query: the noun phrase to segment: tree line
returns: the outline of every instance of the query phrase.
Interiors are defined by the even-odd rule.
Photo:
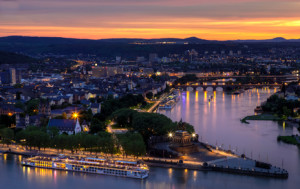
[[[18,144],[22,145],[31,150],[34,149],[42,150],[46,148],[53,148],[59,151],[69,150],[73,153],[76,152],[76,153],[80,150],[88,152],[111,154],[121,153],[125,156],[129,155],[140,156],[146,154],[146,147],[142,137],[139,133],[135,132],[129,132],[125,134],[121,134],[116,137],[109,133],[103,131],[96,134],[83,133],[79,133],[75,135],[59,134],[58,129],[54,127],[48,129],[44,127],[42,128],[32,126],[28,126],[25,130],[18,131],[15,135],[12,129],[8,128],[1,129],[0,132],[1,142],[4,144],[11,144],[13,139]]]
[[[300,103],[298,100],[290,101],[292,100],[287,100],[283,97],[280,97],[276,94],[273,95],[267,99],[266,104],[265,102],[262,106],[262,108],[264,112],[271,112],[276,114],[280,116],[282,116],[286,118],[290,116],[297,116],[300,112],[298,111],[294,112],[293,110],[296,108],[300,108]]]
[[[138,112],[134,110],[124,108],[126,109],[120,109],[116,111],[112,114],[112,118],[116,123],[119,127],[127,128],[128,129],[140,133],[143,138],[145,143],[147,143],[148,139],[152,136],[161,136],[166,135],[170,132],[174,132],[179,129],[178,128],[178,123],[173,121],[164,115],[154,113]],[[191,133],[195,132],[193,126],[187,123],[184,123],[187,131]]]

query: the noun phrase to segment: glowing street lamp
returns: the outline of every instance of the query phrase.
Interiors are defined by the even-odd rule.
[[[195,138],[196,136],[195,132],[194,134],[193,132],[192,137]]]
[[[74,112],[72,115],[73,118],[76,119],[77,119],[79,115],[78,114],[77,112]]]
[[[172,135],[174,134],[170,133],[168,135],[170,138],[174,136]]]

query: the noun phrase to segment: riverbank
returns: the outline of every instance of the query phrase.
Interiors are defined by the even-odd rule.
[[[212,152],[225,157],[220,158],[220,157],[214,160],[206,162],[197,161],[197,159],[192,159],[172,158],[138,157],[140,158],[119,156],[107,154],[100,154],[85,152],[72,153],[68,150],[60,151],[54,149],[36,150],[29,150],[23,147],[16,145],[12,145],[8,146],[4,146],[0,147],[0,152],[5,153],[26,156],[56,156],[63,153],[64,155],[72,157],[76,156],[81,157],[93,157],[118,160],[133,161],[143,160],[148,166],[152,167],[171,168],[192,170],[205,171],[217,171],[236,174],[255,176],[262,176],[280,178],[288,178],[288,173],[286,170],[269,165],[269,168],[257,167],[257,161],[247,158],[244,155],[240,157],[230,152],[219,149],[213,149],[214,147],[209,145],[207,146]],[[222,164],[225,162],[226,166]],[[236,164],[238,161],[238,167]]]
[[[277,139],[279,141],[281,141],[288,144],[291,144],[300,146],[300,137],[297,135],[294,135],[290,136],[278,136]]]
[[[250,123],[246,121],[251,120],[255,120],[270,121],[283,121],[284,119],[279,117],[279,116],[272,114],[258,114],[260,115],[255,115],[247,116],[242,119],[241,120],[242,124],[243,123],[249,124]]]

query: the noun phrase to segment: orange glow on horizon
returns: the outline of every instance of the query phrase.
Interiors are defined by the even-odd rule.
[[[116,23],[109,25],[91,27],[59,26],[7,25],[0,25],[0,36],[18,35],[27,36],[54,37],[79,38],[84,39],[126,38],[143,38],[147,39],[154,38],[162,38],[166,37],[185,38],[193,36],[210,40],[224,40],[247,39],[270,39],[276,37],[283,37],[287,39],[296,39],[300,38],[299,32],[300,28],[300,18],[278,18],[260,20],[256,19],[226,20],[221,21],[217,20],[203,19],[173,19],[168,22],[162,19],[162,21],[148,22],[134,22],[132,21]]]

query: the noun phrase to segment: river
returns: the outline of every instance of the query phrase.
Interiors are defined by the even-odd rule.
[[[230,149],[235,151],[240,154],[244,153],[249,157],[276,165],[287,169],[289,173],[289,179],[279,179],[260,177],[254,177],[214,172],[203,172],[188,170],[184,170],[157,168],[151,167],[149,177],[145,180],[140,180],[101,175],[97,175],[24,167],[20,166],[21,156],[7,155],[0,156],[0,176],[1,188],[48,189],[63,188],[67,189],[86,188],[153,188],[157,189],[162,188],[201,188],[205,189],[218,188],[238,189],[266,188],[278,189],[285,188],[298,188],[300,185],[300,152],[298,147],[278,142],[276,139],[278,135],[285,135],[298,134],[296,129],[284,123],[280,123],[269,121],[250,121],[250,124],[244,124],[240,122],[240,119],[248,115],[252,115],[254,108],[276,91],[276,89],[268,89],[255,89],[249,90],[239,95],[229,95],[219,91],[215,92],[211,91],[181,92],[181,99],[171,111],[160,111],[175,121],[183,120],[195,126],[195,132],[199,134],[199,139],[210,144],[221,146],[226,149]],[[208,98],[213,98],[210,102]]]

